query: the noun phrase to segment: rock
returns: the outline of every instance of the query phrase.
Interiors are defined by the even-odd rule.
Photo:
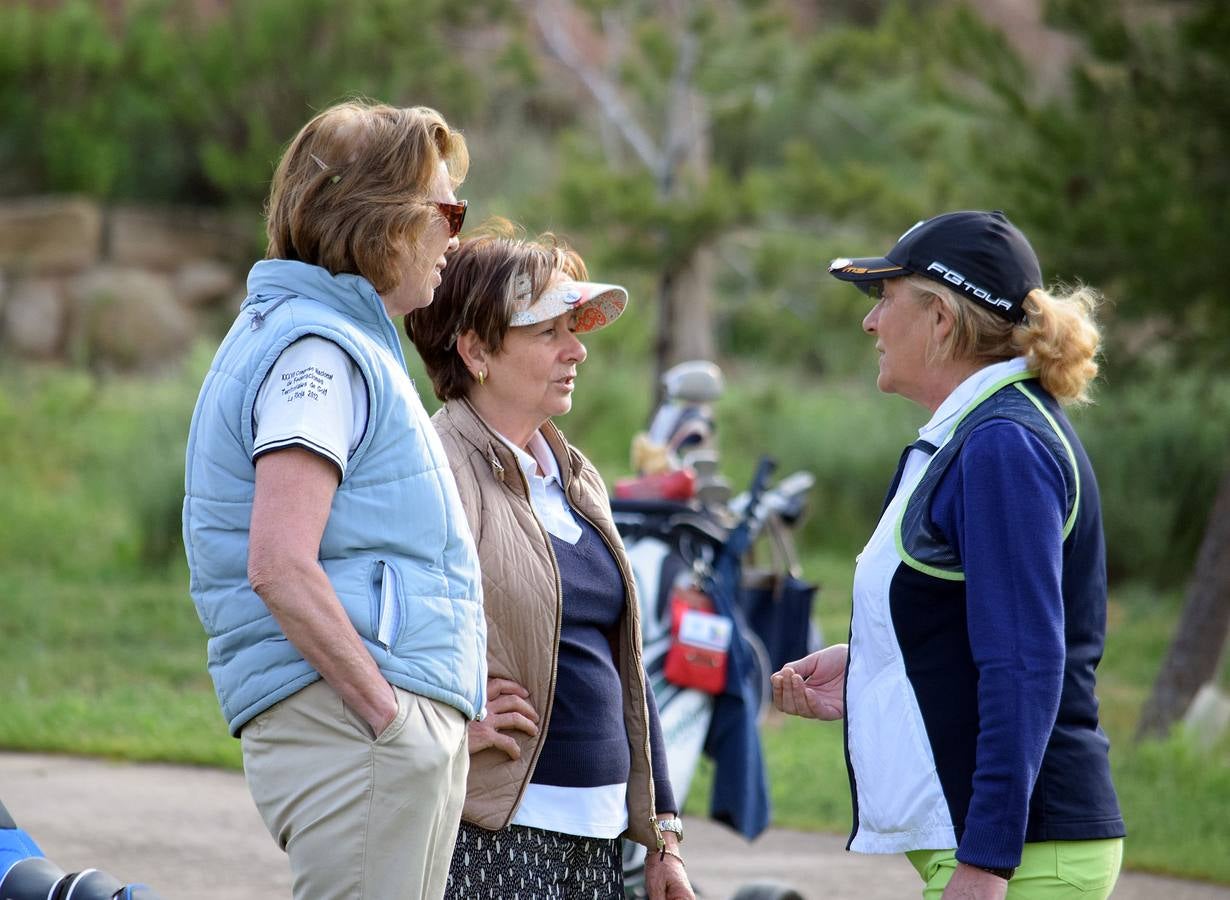
[[[50,197],[6,201],[0,208],[0,268],[27,274],[68,274],[82,271],[98,261],[101,250],[102,214],[97,205],[85,199]]]
[[[238,264],[260,251],[253,247],[255,231],[250,218],[192,209],[118,207],[108,211],[106,258],[116,266],[150,268],[165,272],[175,272],[185,260],[202,259],[226,260]]]
[[[189,307],[208,306],[231,299],[240,292],[239,280],[232,268],[215,260],[194,260],[181,266],[174,276],[173,291],[179,302]]]
[[[0,333],[9,352],[18,357],[29,359],[50,359],[62,354],[64,347],[66,312],[67,305],[60,285],[52,279],[32,278],[16,281],[0,311]]]
[[[78,333],[75,338],[79,355],[91,365],[123,371],[150,370],[177,361],[187,348],[194,332],[192,316],[176,301],[169,278],[137,269],[117,267],[100,267],[76,279],[70,287]]]
[[[1199,689],[1184,718],[1184,725],[1202,747],[1211,747],[1230,727],[1230,697],[1216,685],[1212,683],[1207,683]]]

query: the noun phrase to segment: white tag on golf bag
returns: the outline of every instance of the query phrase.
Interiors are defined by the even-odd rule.
[[[725,651],[730,647],[733,629],[729,618],[700,610],[690,609],[683,612],[680,623],[677,639],[681,643],[717,651]]]

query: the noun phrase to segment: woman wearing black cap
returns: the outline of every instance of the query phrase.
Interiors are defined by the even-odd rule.
[[[856,565],[850,644],[827,648],[773,675],[775,704],[790,714],[826,719],[845,718],[855,817],[850,849],[873,853],[906,852],[926,882],[926,898],[1108,897],[1119,872],[1125,830],[1109,770],[1108,743],[1099,725],[1094,675],[1105,640],[1106,578],[1100,507],[1094,471],[1060,404],[1086,401],[1100,336],[1091,314],[1098,295],[1085,287],[1066,294],[1045,291],[1037,258],[1024,235],[1000,213],[962,211],[931,218],[909,230],[885,257],[834,260],[830,273],[860,286],[877,300],[862,324],[880,352],[878,387],[914,400],[933,415],[901,458],[879,523]]]

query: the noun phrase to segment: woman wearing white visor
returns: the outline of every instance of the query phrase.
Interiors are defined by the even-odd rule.
[[[551,238],[534,242],[498,231],[465,240],[451,257],[433,305],[406,316],[406,327],[444,404],[433,420],[446,450],[479,551],[489,637],[488,716],[470,726],[467,795],[446,896],[458,898],[552,897],[623,898],[620,836],[648,846],[646,880],[651,898],[693,898],[677,847],[682,831],[669,781],[656,708],[644,677],[636,596],[628,558],[613,522],[603,481],[591,463],[558,431],[551,419],[570,411],[578,368],[587,356],[579,335],[604,327],[623,312],[628,296],[622,287],[590,283],[581,257]]]

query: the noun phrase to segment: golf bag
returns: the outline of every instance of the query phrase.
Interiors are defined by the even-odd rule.
[[[638,477],[617,482],[611,510],[631,561],[641,607],[645,670],[659,710],[671,781],[679,803],[687,796],[702,753],[713,759],[715,767],[709,815],[752,839],[769,824],[768,789],[758,727],[771,698],[769,676],[780,667],[820,647],[820,637],[810,618],[817,587],[801,578],[791,533],[801,520],[813,476],[800,471],[770,486],[774,463],[763,458],[748,490],[735,498],[719,471],[712,439],[715,427],[709,404],[721,394],[721,374],[711,363],[685,363],[666,373],[666,399],[655,415],[649,432],[633,441]],[[624,865],[627,896],[643,896],[643,848],[625,842]],[[762,534],[771,551],[768,563],[755,564],[751,549]],[[690,482],[690,495],[680,489]]]

